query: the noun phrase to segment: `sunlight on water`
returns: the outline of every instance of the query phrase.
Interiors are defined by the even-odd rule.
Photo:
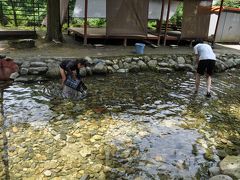
[[[236,140],[239,136],[238,125],[232,126],[240,118],[239,107],[240,102],[239,88],[240,80],[237,72],[218,74],[213,78],[213,96],[210,100],[205,97],[206,86],[203,77],[199,93],[194,95],[194,74],[180,73],[160,74],[150,73],[126,74],[88,77],[84,80],[88,88],[88,96],[81,100],[63,99],[58,83],[51,81],[42,83],[30,84],[13,83],[2,90],[3,97],[2,106],[4,118],[3,127],[5,143],[5,152],[9,166],[1,165],[11,178],[33,178],[54,177],[70,179],[79,178],[86,176],[91,178],[114,179],[120,178],[125,179],[167,179],[208,178],[207,169],[219,162],[218,152],[223,149],[229,154],[235,154],[239,152],[239,145]],[[221,142],[231,142],[231,147],[226,143]]]

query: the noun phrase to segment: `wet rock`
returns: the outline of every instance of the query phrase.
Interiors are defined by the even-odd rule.
[[[67,139],[67,137],[65,133],[61,133],[60,135],[60,139],[66,141]]]
[[[109,60],[106,60],[105,63],[107,66],[111,66],[115,64],[111,61]]]
[[[31,67],[28,69],[28,73],[32,75],[37,75],[44,74],[48,71],[48,67]]]
[[[240,179],[240,155],[238,156],[226,156],[220,163],[220,168],[222,173],[228,175],[237,179]]]
[[[15,134],[16,133],[18,132],[18,128],[17,127],[13,127],[12,130]]]
[[[141,60],[138,62],[138,67],[139,65],[140,69],[144,70],[148,69],[147,65]]]
[[[30,65],[32,67],[47,67],[47,64],[44,62],[31,62]]]
[[[211,169],[210,167],[208,171],[210,176],[215,176],[220,174],[220,168],[218,167],[211,167]]]
[[[107,69],[109,73],[114,73],[116,70],[111,67],[112,66],[107,66]]]
[[[173,72],[173,69],[171,68],[157,68],[158,72],[162,73]]]
[[[213,161],[214,159],[214,154],[212,149],[206,149],[206,152],[204,153],[204,157],[206,160]]]
[[[157,60],[152,60],[148,62],[148,67],[149,65],[150,69],[155,69],[157,65]]]
[[[52,64],[52,63],[48,65],[48,69],[46,73],[46,76],[49,77],[54,77],[59,76],[60,71],[59,73],[59,67],[55,65],[57,64],[55,63]]]
[[[81,176],[80,180],[89,180],[90,178],[90,176],[85,174],[86,175]]]
[[[4,59],[6,56],[7,55],[1,54],[0,55],[0,59]]]
[[[91,68],[90,67],[86,67],[87,74],[92,75],[93,73]]]
[[[216,176],[215,176],[209,179],[210,180],[234,180],[232,178],[226,175],[218,175]]]
[[[113,68],[116,70],[120,69],[119,68],[119,66],[115,64],[114,66],[113,64]]]
[[[107,68],[104,63],[100,62],[101,63],[98,63],[94,66],[92,70],[93,70],[93,73],[100,74],[106,74],[107,72]]]
[[[130,71],[127,69],[118,69],[117,72],[120,73],[128,73]]]
[[[20,74],[23,75],[27,75],[28,73],[28,68],[26,68],[22,67],[20,70]]]
[[[87,61],[91,66],[93,64],[93,60],[88,56],[84,57],[85,61],[86,59]]]
[[[21,68],[26,68],[30,67],[30,62],[23,62],[21,66]]]
[[[19,73],[18,72],[14,72],[16,73],[12,73],[10,76],[10,79],[15,80],[18,76],[19,78]]]
[[[162,62],[157,64],[161,67],[169,67],[169,64],[167,63]]]
[[[82,77],[86,76],[87,75],[87,71],[85,67],[84,67],[80,69],[80,72],[79,72]]]
[[[91,150],[87,147],[83,147],[79,152],[82,157],[86,157],[90,155],[91,155]]]
[[[133,58],[127,57],[123,60],[127,63],[131,63],[132,59]]]
[[[177,60],[178,64],[185,64],[185,59],[184,58],[180,56],[181,57],[177,57]]]
[[[225,64],[226,64],[228,68],[235,67],[237,65],[235,61],[232,59],[230,59],[226,61]]]
[[[50,170],[46,170],[45,172],[44,170],[44,174],[46,177],[50,177],[52,174],[52,172]]]

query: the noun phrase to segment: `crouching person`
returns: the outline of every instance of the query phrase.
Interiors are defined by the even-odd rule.
[[[75,98],[79,97],[86,96],[87,87],[85,85],[81,80],[80,73],[80,69],[87,66],[87,61],[83,59],[78,59],[80,60],[73,60],[75,61],[70,60],[66,60],[61,63],[60,66],[61,81],[61,85],[63,89],[63,96],[66,98]]]

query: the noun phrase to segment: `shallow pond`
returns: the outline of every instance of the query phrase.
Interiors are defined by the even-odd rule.
[[[194,74],[181,72],[165,74],[149,73],[127,74],[87,77],[85,82],[89,89],[88,96],[82,100],[70,100],[61,98],[58,82],[49,81],[30,84],[15,83],[1,88],[1,107],[3,116],[1,120],[1,149],[0,153],[3,158],[0,167],[3,167],[2,176],[12,179],[22,179],[30,177],[34,179],[77,179],[81,178],[102,179],[208,179],[208,168],[215,166],[226,154],[235,155],[240,154],[240,84],[239,71],[215,75],[213,85],[213,96],[209,99],[205,97],[205,80],[202,79],[199,94],[194,94]]]

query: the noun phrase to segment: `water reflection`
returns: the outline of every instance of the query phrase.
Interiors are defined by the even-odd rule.
[[[66,178],[71,179],[89,175],[92,179],[100,177],[108,179],[120,178],[125,179],[153,179],[208,178],[207,168],[217,164],[220,160],[217,154],[220,147],[228,152],[229,146],[221,146],[220,138],[216,138],[216,134],[220,134],[222,139],[232,143],[231,153],[237,153],[239,149],[239,144],[232,140],[239,138],[238,125],[232,126],[234,122],[239,121],[239,92],[238,94],[240,80],[237,72],[228,76],[221,74],[215,77],[213,84],[213,98],[207,100],[205,96],[205,83],[201,84],[199,95],[194,94],[194,78],[192,74],[178,73],[160,74],[150,73],[144,73],[88,77],[84,80],[90,93],[85,99],[79,100],[63,99],[57,82],[50,82],[34,84],[13,84],[4,90],[3,102],[7,129],[10,134],[9,138],[11,176],[42,178],[46,176]],[[234,133],[224,133],[221,128],[229,130]],[[25,167],[25,172],[19,171],[19,166]],[[44,162],[52,164],[52,169],[47,166]],[[32,126],[24,126],[29,122]],[[25,164],[30,164],[27,168]]]

